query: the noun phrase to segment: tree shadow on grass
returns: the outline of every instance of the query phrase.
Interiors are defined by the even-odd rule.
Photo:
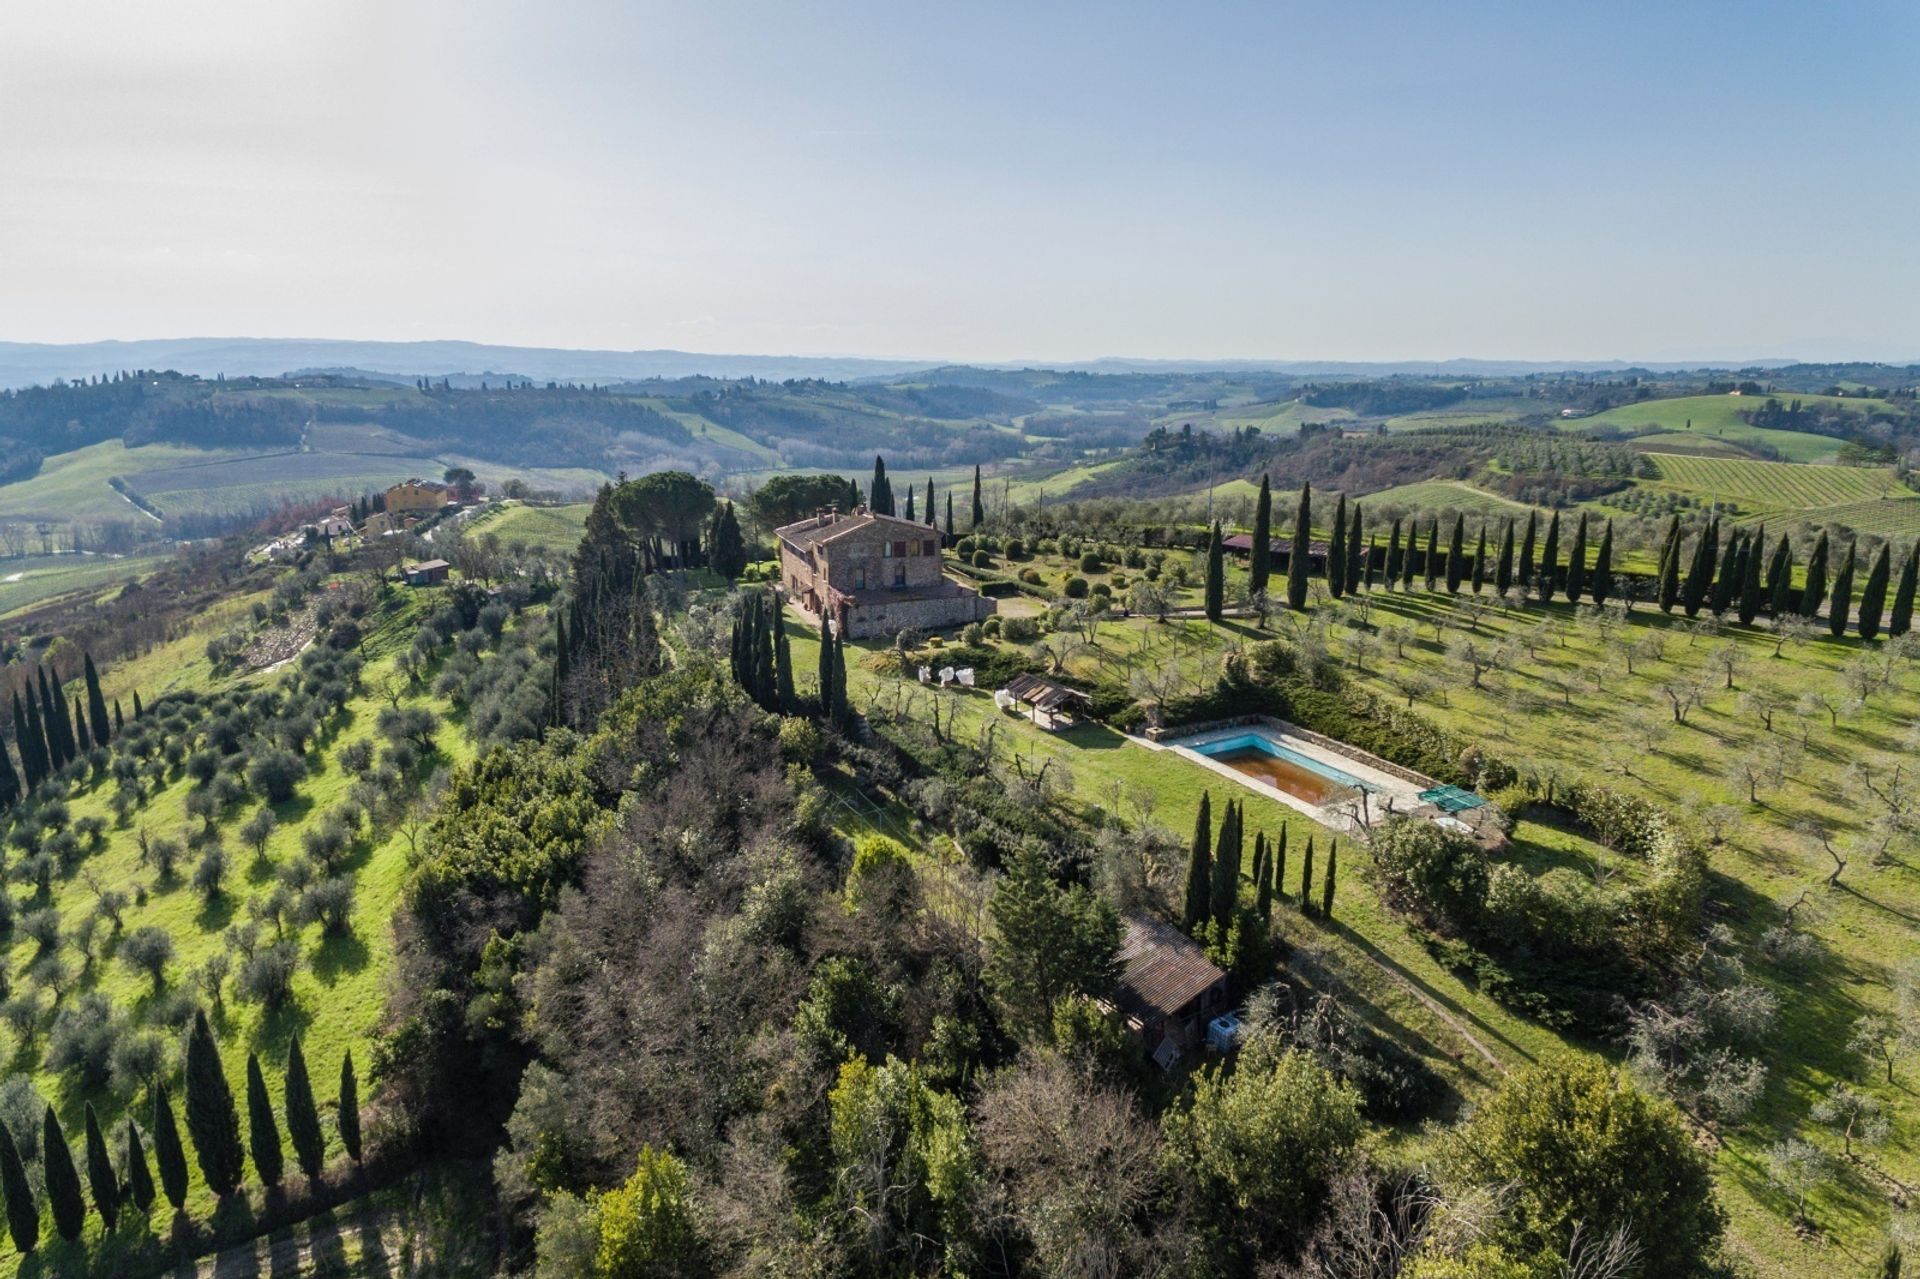
[[[311,956],[310,967],[316,979],[324,986],[336,985],[343,977],[362,971],[370,961],[370,947],[357,934],[347,933],[324,937]]]
[[[1118,732],[1104,725],[1084,721],[1056,734],[1058,739],[1079,749],[1088,750],[1108,750],[1120,748],[1126,744],[1126,738]]]
[[[327,1210],[310,1219],[307,1224],[309,1269],[304,1272],[296,1270],[295,1274],[306,1273],[315,1277],[338,1276],[342,1279],[351,1273],[346,1252],[344,1236],[341,1225],[333,1211]]]
[[[310,795],[297,793],[286,800],[270,805],[280,826],[296,826],[304,822],[315,806],[315,802]]]
[[[355,1223],[360,1245],[360,1272],[369,1279],[387,1279],[395,1273],[380,1230],[383,1215],[364,1206]]]
[[[250,1043],[254,1050],[277,1062],[283,1062],[288,1045],[295,1035],[305,1036],[313,1020],[313,1013],[296,1000],[290,999],[279,1007],[268,1012],[262,1016]]]
[[[224,929],[232,920],[239,907],[238,895],[231,891],[224,890],[215,896],[204,901],[195,916],[195,925],[204,932],[216,933]]]

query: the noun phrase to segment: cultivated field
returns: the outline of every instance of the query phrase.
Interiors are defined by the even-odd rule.
[[[591,504],[578,504],[555,507],[538,507],[515,502],[501,504],[470,523],[466,530],[469,535],[497,537],[503,544],[525,543],[530,546],[561,553],[571,553],[581,538]]]
[[[1613,427],[1633,431],[1683,432],[1734,444],[1763,444],[1777,450],[1787,461],[1816,462],[1837,457],[1841,442],[1823,435],[1750,426],[1738,417],[1740,412],[1751,412],[1765,403],[1765,397],[1721,395],[1704,395],[1659,399],[1613,409],[1588,417],[1562,420],[1559,424],[1565,430],[1584,430],[1599,427]],[[1781,395],[1782,402],[1797,399],[1805,405],[1837,405],[1864,413],[1884,406],[1883,401],[1842,399],[1810,395]]]
[[[0,617],[69,592],[96,590],[120,586],[138,579],[168,558],[164,554],[124,557],[90,554],[64,554],[0,560]]]
[[[1365,495],[1364,501],[1377,509],[1389,506],[1421,511],[1462,511],[1470,515],[1523,517],[1530,508],[1524,504],[1455,480],[1432,480],[1389,488]]]

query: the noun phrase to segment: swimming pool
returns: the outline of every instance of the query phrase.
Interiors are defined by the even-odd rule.
[[[1250,731],[1217,738],[1171,743],[1189,749],[1314,805],[1324,805],[1336,798],[1341,791],[1353,789],[1370,791],[1374,789],[1347,772],[1295,750],[1260,731]]]

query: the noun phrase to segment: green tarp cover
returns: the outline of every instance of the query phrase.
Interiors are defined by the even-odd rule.
[[[1432,803],[1450,814],[1482,806],[1488,802],[1483,797],[1457,786],[1447,785],[1421,792],[1419,796],[1420,801]]]

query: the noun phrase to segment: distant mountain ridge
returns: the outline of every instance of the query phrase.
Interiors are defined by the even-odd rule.
[[[1248,359],[1168,359],[1107,357],[1085,360],[918,361],[853,357],[701,353],[666,349],[626,351],[509,346],[454,340],[411,342],[237,337],[156,339],[65,344],[0,342],[0,389],[111,374],[126,369],[172,369],[202,376],[280,376],[295,370],[355,370],[383,378],[452,377],[607,382],[689,377],[786,379],[883,380],[939,368],[968,367],[996,370],[1046,369],[1066,372],[1172,374],[1246,371],[1307,377],[1514,376],[1545,372],[1608,373],[1780,368],[1796,362],[1782,357],[1740,361],[1538,361],[1459,358],[1441,361],[1352,361]]]

